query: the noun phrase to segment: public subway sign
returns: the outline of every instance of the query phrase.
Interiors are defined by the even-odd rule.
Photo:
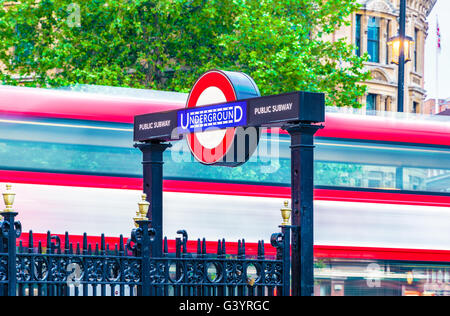
[[[134,140],[140,142],[155,140],[166,141],[179,140],[184,136],[194,157],[202,163],[212,165],[237,166],[247,161],[259,143],[259,127],[281,127],[290,123],[319,123],[324,121],[324,94],[298,91],[290,93],[261,97],[254,81],[245,73],[213,70],[202,75],[197,81],[191,91],[184,109],[135,116],[134,133]]]

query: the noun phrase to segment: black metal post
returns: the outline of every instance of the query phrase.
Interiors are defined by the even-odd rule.
[[[406,28],[406,0],[400,0],[400,8],[399,31],[399,35],[400,45],[399,58],[398,81],[398,112],[404,112],[404,89],[405,67],[405,50]]]
[[[20,237],[21,231],[21,226],[20,222],[15,222],[15,217],[19,214],[15,212],[1,212],[0,215],[3,216],[4,220],[2,223],[1,229],[2,237],[7,239],[8,257],[8,285],[7,296],[16,296],[17,292],[17,287],[16,270],[17,272],[16,261],[17,250],[16,247],[16,238]]]
[[[147,216],[151,222],[151,226],[156,232],[155,240],[152,246],[151,253],[152,257],[162,257],[163,224],[163,152],[172,144],[164,143],[157,141],[159,142],[152,142],[135,144],[135,147],[139,148],[143,154],[143,190],[147,195],[147,200],[150,204],[149,211]]]
[[[314,145],[314,135],[321,125],[300,124],[283,127],[291,135],[291,174],[292,218],[292,255],[291,259],[292,275],[292,296],[312,296],[314,293],[314,265],[313,246],[314,242],[313,219],[313,213],[314,165],[314,157],[313,153]]]
[[[151,292],[150,271],[150,248],[151,250],[150,244],[151,240],[150,239],[150,233],[154,232],[149,227],[152,221],[147,220],[140,221],[136,221],[142,234],[141,238],[140,251],[139,255],[140,255],[142,261],[141,266],[141,282],[142,284],[141,289],[141,293],[137,294],[144,296],[150,296]]]
[[[281,230],[283,235],[283,256],[282,254],[283,267],[282,271],[283,275],[283,281],[282,296],[290,296],[290,283],[291,277],[290,260],[290,252],[291,230],[291,226],[281,226]]]

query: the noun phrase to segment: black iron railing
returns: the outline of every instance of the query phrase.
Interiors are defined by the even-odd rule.
[[[118,244],[108,245],[103,234],[99,244],[89,244],[87,234],[83,236],[82,244],[74,244],[70,235],[66,233],[63,241],[48,232],[45,243],[40,241],[35,245],[33,232],[29,232],[28,245],[24,246],[22,241],[17,242],[22,233],[22,226],[15,218],[17,214],[7,207],[7,211],[0,213],[3,219],[0,223],[0,295],[9,296],[159,296],[257,296],[290,295],[290,226],[281,226],[281,232],[271,235],[271,243],[277,250],[277,256],[273,259],[266,258],[264,241],[258,242],[257,255],[250,256],[246,254],[245,240],[239,241],[237,254],[227,254],[225,240],[219,240],[217,244],[217,252],[213,254],[206,252],[206,240],[197,240],[197,252],[189,253],[187,248],[188,236],[185,231],[178,231],[183,236],[176,239],[175,253],[168,253],[167,238],[163,240],[163,251],[160,257],[151,257],[152,247],[156,239],[150,221],[142,217],[135,220],[138,227],[132,230],[130,238],[126,242],[121,235]]]

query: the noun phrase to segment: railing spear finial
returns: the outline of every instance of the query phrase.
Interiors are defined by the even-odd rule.
[[[290,225],[291,209],[287,206],[289,206],[289,202],[287,200],[285,201],[284,202],[284,206],[285,207],[281,208],[281,213],[283,220],[282,224],[280,225],[285,226]]]
[[[14,210],[12,206],[13,206],[16,194],[12,191],[12,185],[10,184],[6,184],[6,192],[2,193],[3,197],[4,203],[6,207],[4,210],[4,212],[13,212]]]
[[[147,215],[149,209],[150,203],[146,200],[147,196],[144,192],[141,196],[141,200],[142,201],[138,202],[138,210],[136,213],[136,217],[133,218],[135,225],[138,229],[139,226],[137,222],[139,221],[148,220]]]

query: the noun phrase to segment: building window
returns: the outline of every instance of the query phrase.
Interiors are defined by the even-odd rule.
[[[386,29],[386,36],[387,42],[389,41],[391,37],[390,30],[391,21],[389,20],[387,20]],[[389,46],[390,45],[386,44],[386,59],[385,63],[388,65],[390,62],[390,51]]]
[[[385,102],[385,110],[387,111],[391,111],[392,109],[392,101],[391,97],[386,97]]]
[[[367,45],[368,49],[369,59],[370,62],[379,63],[379,59],[380,33],[380,26],[379,19],[375,17],[369,17],[368,28],[368,40]]]
[[[356,53],[357,56],[361,56],[361,15],[357,14],[356,17],[356,22],[355,35]]]
[[[417,49],[418,45],[418,30],[416,27],[414,34],[414,42],[414,71],[417,72],[418,70],[418,53]]]
[[[366,110],[369,111],[375,111],[376,109],[376,101],[377,95],[375,94],[368,94],[366,100]]]
[[[413,102],[412,114],[413,113],[418,113],[419,103],[417,102]]]

